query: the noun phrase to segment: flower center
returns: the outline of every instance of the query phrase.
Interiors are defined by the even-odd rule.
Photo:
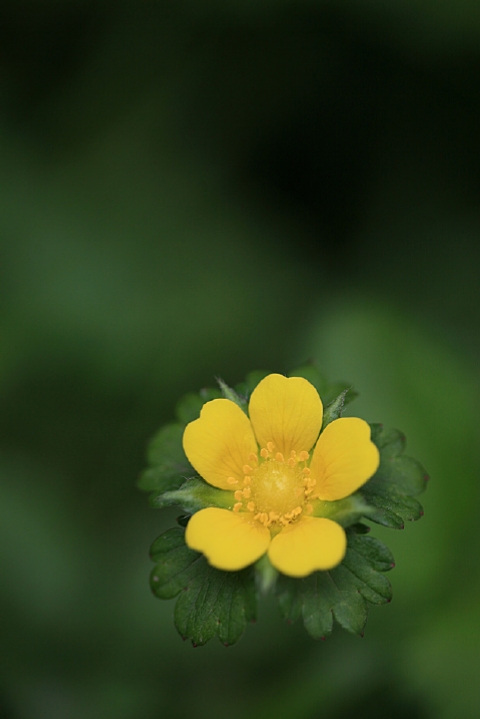
[[[310,476],[310,470],[306,465],[309,455],[307,451],[298,452],[292,451],[290,456],[286,461],[282,453],[276,452],[274,444],[270,441],[266,447],[261,449],[259,458],[254,454],[249,455],[249,460],[253,466],[244,465],[244,488],[236,490],[234,495],[236,500],[233,511],[247,511],[253,513],[253,519],[276,532],[284,526],[296,520],[304,512],[308,514],[313,511],[312,505],[307,502],[316,482]]]

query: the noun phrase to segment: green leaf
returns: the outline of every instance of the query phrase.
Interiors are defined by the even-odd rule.
[[[192,514],[197,511],[204,508],[214,506],[232,510],[235,502],[233,491],[219,489],[210,485],[200,478],[192,478],[183,483],[179,488],[169,491],[152,494],[149,499],[150,505],[155,508],[162,508],[175,505],[180,507],[186,512]]]
[[[380,465],[376,473],[360,490],[367,503],[371,506],[371,510],[364,515],[373,521],[391,528],[402,529],[405,521],[416,521],[423,515],[423,507],[414,497],[424,491],[428,477],[422,465],[413,458],[403,455],[405,447],[405,436],[397,430],[386,430],[380,425],[371,425],[372,431],[372,440],[378,448],[380,453]]]
[[[184,540],[184,529],[174,528],[161,535],[152,545],[151,556],[156,565],[151,574],[151,587],[157,598],[168,599],[180,595],[175,606],[174,619],[177,629],[184,639],[190,639],[195,646],[204,644],[216,635],[225,646],[233,644],[243,635],[247,622],[256,619],[256,598],[253,567],[239,572],[224,572],[212,568],[203,556],[187,547]]]
[[[362,634],[367,619],[368,607],[367,603],[382,604],[391,601],[391,585],[382,573],[394,567],[392,553],[380,542],[363,534],[359,535],[350,529],[347,533],[348,541],[347,553],[341,565],[328,572],[316,572],[304,579],[299,580],[281,575],[276,585],[276,594],[283,617],[292,623],[302,616],[306,630],[315,639],[324,638],[332,632],[334,618],[343,628],[353,633]]]
[[[148,461],[151,466],[141,474],[138,483],[138,487],[145,491],[165,492],[179,488],[185,481],[186,477],[195,473],[187,459],[183,450],[182,441],[184,429],[182,425],[175,423],[164,426],[151,441],[148,448]]]

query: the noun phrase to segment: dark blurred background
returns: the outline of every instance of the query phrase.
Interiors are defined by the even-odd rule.
[[[480,542],[477,529],[479,457],[478,419],[480,162],[480,5],[474,0],[440,3],[429,0],[315,0],[178,0],[174,2],[98,2],[83,0],[5,0],[0,9],[0,212],[1,253],[0,384],[1,428],[0,541],[2,649],[0,716],[4,719],[286,718],[307,719],[477,719],[480,709]],[[148,545],[175,520],[176,513],[153,511],[135,487],[149,437],[172,416],[179,395],[212,383],[215,374],[234,384],[253,368],[283,372],[313,357],[333,380],[348,379],[361,393],[350,412],[406,432],[409,452],[423,462],[432,477],[424,502],[425,518],[401,532],[373,528],[395,553],[394,600],[390,606],[372,608],[364,640],[337,630],[326,642],[314,643],[300,625],[285,626],[271,600],[261,603],[259,618],[236,647],[226,649],[216,641],[196,650],[181,641],[172,623],[173,603],[155,600],[148,589]]]

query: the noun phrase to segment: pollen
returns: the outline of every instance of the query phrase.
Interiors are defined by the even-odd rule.
[[[275,532],[287,525],[298,520],[303,513],[310,513],[306,506],[308,497],[312,494],[315,481],[310,476],[310,470],[304,465],[309,456],[306,451],[298,452],[292,451],[287,462],[283,453],[279,452],[274,453],[275,446],[273,442],[268,442],[266,446],[260,450],[260,463],[252,468],[249,464],[243,467],[245,473],[244,488],[235,492],[235,497],[241,504],[243,511],[255,512],[253,521],[259,523]]]

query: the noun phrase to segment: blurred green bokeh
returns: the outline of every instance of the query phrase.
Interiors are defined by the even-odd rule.
[[[479,716],[480,541],[476,530],[480,463],[478,429],[480,162],[480,10],[473,0],[440,5],[428,0],[402,2],[186,0],[176,3],[6,0],[0,10],[0,151],[1,315],[0,319],[1,469],[0,501],[2,649],[0,716],[6,719],[80,719],[235,718],[358,719],[475,719]],[[313,357],[332,379],[350,380],[361,394],[348,411],[406,432],[409,452],[424,464],[432,477],[424,502],[425,518],[401,532],[373,528],[395,553],[394,602],[372,610],[363,641],[337,630],[325,643],[315,644],[298,625],[285,626],[269,599],[239,645],[227,650],[217,642],[195,650],[178,637],[172,623],[173,603],[156,601],[148,589],[148,545],[175,520],[176,512],[153,512],[135,487],[149,437],[171,416],[179,395],[212,383],[215,374],[234,384],[255,368],[283,371]]]

